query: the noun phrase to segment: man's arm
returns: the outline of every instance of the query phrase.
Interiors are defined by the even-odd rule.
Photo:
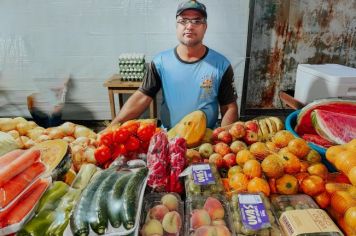
[[[236,102],[231,102],[231,103],[224,105],[220,106],[221,116],[222,117],[221,126],[225,126],[233,123],[238,120],[238,107]]]
[[[151,96],[146,95],[142,92],[138,90],[133,94],[132,94],[121,109],[119,113],[111,123],[110,126],[114,124],[115,124],[129,120],[138,118],[146,109],[150,104],[152,100]]]

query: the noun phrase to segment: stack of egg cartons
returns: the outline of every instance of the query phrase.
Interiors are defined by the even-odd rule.
[[[146,70],[145,61],[145,55],[140,53],[124,53],[119,56],[119,70],[123,81],[142,81],[145,75]]]

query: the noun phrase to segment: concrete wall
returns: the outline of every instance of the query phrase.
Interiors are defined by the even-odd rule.
[[[154,55],[160,51],[175,46],[177,42],[175,34],[175,13],[179,0],[99,0],[0,0],[0,116],[30,116],[27,110],[26,97],[32,93],[54,85],[64,78],[70,76],[71,80],[67,97],[64,118],[73,120],[110,119],[110,111],[107,91],[103,86],[104,81],[118,71],[118,57],[121,53],[130,52],[145,53],[147,62],[151,60]],[[208,13],[208,29],[205,40],[205,44],[223,53],[232,63],[236,75],[235,82],[240,96],[242,87],[248,26],[249,1],[243,0],[204,0]]]

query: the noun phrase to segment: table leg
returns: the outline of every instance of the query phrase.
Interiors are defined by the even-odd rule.
[[[111,112],[112,120],[116,117],[115,104],[113,92],[110,88],[108,91],[109,95],[110,107]]]

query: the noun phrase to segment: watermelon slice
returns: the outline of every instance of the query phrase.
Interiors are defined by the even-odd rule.
[[[302,138],[308,142],[310,142],[322,147],[326,148],[336,145],[332,142],[330,142],[330,141],[323,138],[317,134],[304,134],[303,133]]]
[[[335,112],[328,111],[316,109],[311,114],[312,118],[312,122],[315,129],[318,134],[322,137],[332,142],[339,144],[344,144],[350,141],[356,137],[356,116],[348,115]]]
[[[317,100],[313,102],[302,108],[298,115],[297,119],[297,123],[295,127],[295,131],[301,136],[304,134],[317,134],[313,126],[311,118],[311,112],[316,109],[327,111],[337,112],[338,113],[356,116],[356,100],[348,100],[336,98],[332,98],[328,99],[323,99]]]

